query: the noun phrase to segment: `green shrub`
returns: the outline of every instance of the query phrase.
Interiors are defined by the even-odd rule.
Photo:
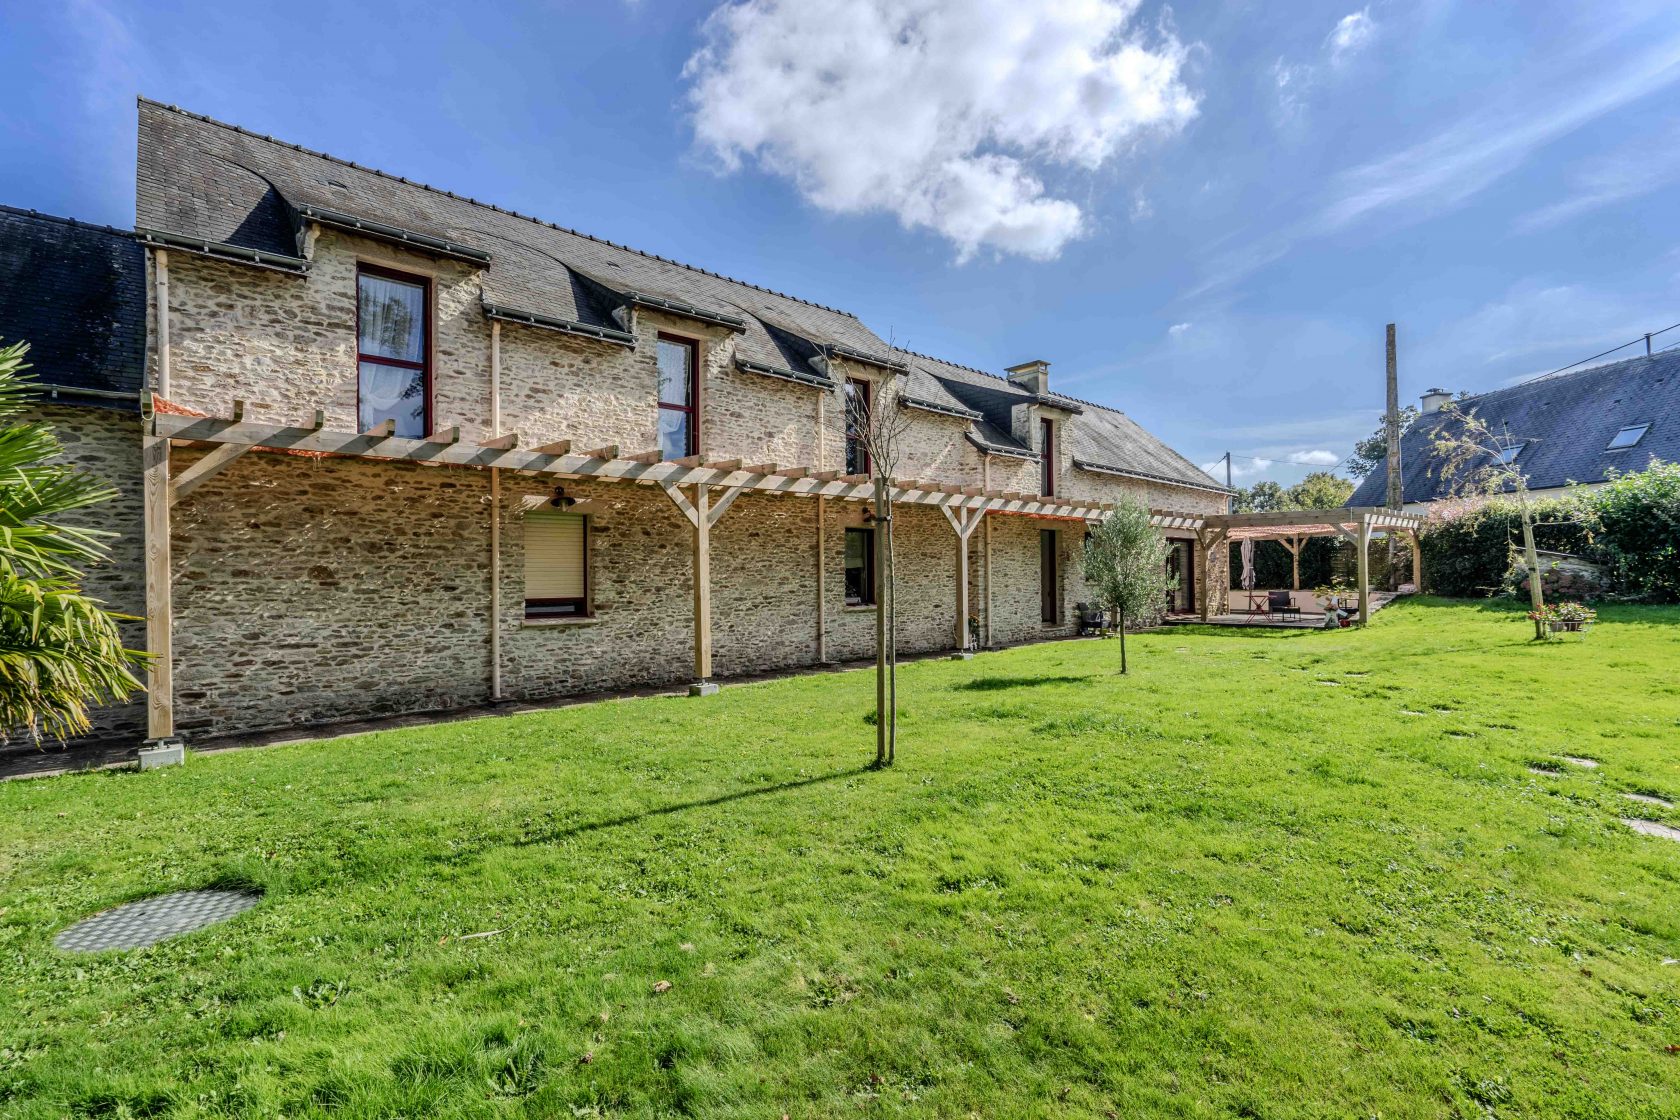
[[[1426,524],[1421,538],[1426,584],[1431,593],[1457,597],[1485,597],[1500,593],[1513,562],[1513,551],[1521,548],[1522,528],[1520,508],[1513,499],[1498,498]],[[1539,549],[1573,553],[1589,553],[1592,539],[1590,498],[1577,495],[1533,501],[1536,545]]]
[[[1680,472],[1680,464],[1654,464],[1643,472],[1618,476],[1591,497],[1596,521],[1594,558],[1604,565],[1613,590],[1623,597],[1670,603],[1680,601]]]

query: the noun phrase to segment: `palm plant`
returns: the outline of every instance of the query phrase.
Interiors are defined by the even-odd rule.
[[[23,732],[38,740],[44,734],[60,739],[89,730],[88,709],[125,700],[142,686],[135,674],[146,654],[125,648],[116,622],[121,618],[81,591],[81,569],[107,558],[106,542],[116,534],[67,524],[65,515],[110,499],[116,492],[96,477],[59,459],[62,449],[50,425],[24,419],[33,396],[25,370],[26,342],[0,348],[0,728],[6,736]]]

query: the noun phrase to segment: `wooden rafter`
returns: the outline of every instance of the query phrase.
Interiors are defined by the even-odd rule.
[[[150,419],[152,433],[162,438],[212,444],[235,444],[400,462],[527,471],[537,475],[677,485],[743,486],[756,492],[860,501],[872,499],[875,484],[866,477],[797,467],[764,472],[742,469],[737,462],[691,465],[686,461],[639,462],[620,458],[614,444],[581,452],[557,443],[534,449],[501,446],[501,437],[482,444],[411,439],[382,433],[383,424],[371,432],[342,432],[309,425],[278,425],[161,413]],[[1106,503],[987,491],[974,498],[954,487],[918,488],[894,482],[895,499],[914,504],[972,506],[1000,512],[1087,519],[1101,516],[1111,507]]]

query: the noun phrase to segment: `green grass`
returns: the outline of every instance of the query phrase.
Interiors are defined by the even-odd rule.
[[[710,700],[646,699],[191,759],[174,771],[93,774],[0,784],[0,1116],[671,1116],[1661,1117],[1679,1109],[1680,953],[1680,844],[1632,834],[1617,817],[1680,818],[1619,791],[1680,797],[1680,610],[1610,608],[1587,640],[1535,645],[1522,614],[1502,608],[1414,600],[1390,607],[1363,633],[1165,630],[1133,638],[1132,674],[1120,678],[1113,642],[1061,643],[903,668],[900,766],[871,772],[870,673],[816,676],[728,689]],[[93,911],[162,890],[229,882],[262,885],[265,902],[230,923],[140,952],[69,957],[49,947],[56,930]],[[1527,768],[1564,753],[1602,763],[1539,777]]]

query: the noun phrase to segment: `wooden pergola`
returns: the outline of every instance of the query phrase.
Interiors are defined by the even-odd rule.
[[[247,421],[245,403],[236,401],[229,417],[199,416],[161,399],[147,401],[143,440],[147,621],[149,738],[164,741],[174,736],[172,671],[171,510],[174,504],[248,452],[262,450],[488,470],[495,504],[500,471],[565,480],[588,480],[659,487],[692,527],[695,692],[712,692],[711,530],[744,493],[818,498],[819,525],[825,499],[866,502],[874,500],[876,484],[868,475],[694,456],[666,461],[656,449],[625,454],[618,446],[577,447],[567,439],[526,448],[516,432],[471,442],[456,427],[421,439],[395,437],[393,420],[359,432],[328,429],[321,409],[306,423],[278,424]],[[953,637],[959,650],[967,645],[968,541],[987,514],[1013,514],[1087,522],[1103,518],[1114,505],[915,480],[891,482],[893,502],[940,507],[958,539]],[[500,696],[499,578],[492,578],[492,695]],[[176,476],[170,473],[170,448],[185,445],[207,446],[208,452]],[[490,546],[496,567],[499,515],[493,515]],[[1188,523],[1196,519],[1162,513],[1156,522]]]
[[[1278,540],[1291,553],[1294,590],[1300,590],[1300,552],[1307,539],[1336,535],[1356,543],[1360,623],[1368,623],[1370,615],[1369,543],[1377,533],[1404,533],[1410,538],[1416,587],[1422,592],[1422,571],[1419,532],[1424,518],[1383,507],[1342,507],[1329,509],[1206,515],[1196,531],[1206,559],[1210,592],[1214,557],[1229,543],[1245,540]],[[1211,618],[1212,594],[1204,595],[1200,616],[1204,622]]]

